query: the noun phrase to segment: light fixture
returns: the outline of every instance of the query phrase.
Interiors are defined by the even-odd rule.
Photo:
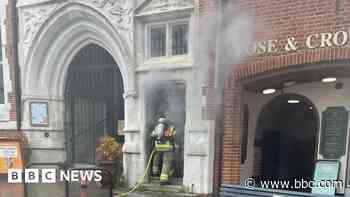
[[[290,104],[296,104],[300,103],[300,100],[294,99],[289,99],[288,102]]]
[[[334,77],[325,77],[327,78],[322,78],[322,82],[327,83],[329,83],[334,82],[338,79]]]
[[[269,89],[265,89],[261,92],[266,95],[268,94],[272,94],[276,92],[276,89],[270,88]]]

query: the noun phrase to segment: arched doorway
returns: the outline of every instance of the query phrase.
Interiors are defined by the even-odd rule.
[[[95,44],[90,44],[82,49],[76,54],[69,67],[66,86],[65,97],[65,125],[67,141],[67,146],[68,160],[75,163],[85,163],[94,164],[96,160],[95,153],[96,144],[101,136],[108,134],[115,137],[122,143],[124,138],[118,137],[118,121],[124,121],[124,103],[123,94],[124,90],[122,77],[118,67],[113,58],[106,50]]]
[[[294,180],[312,180],[313,177],[314,163],[317,157],[317,147],[316,147],[318,128],[318,113],[315,107],[310,100],[300,95],[292,94],[283,94],[271,100],[264,108],[259,117],[255,142],[255,146],[260,146],[262,150],[262,163],[263,173],[262,178],[268,180],[277,180],[290,181],[294,184]]]

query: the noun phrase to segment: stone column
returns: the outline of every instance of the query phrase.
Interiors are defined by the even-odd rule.
[[[124,94],[125,104],[125,126],[124,130],[125,136],[125,142],[123,148],[124,157],[123,158],[124,174],[129,184],[133,185],[136,184],[140,176],[143,174],[144,164],[141,159],[142,138],[138,122],[138,113],[137,100],[137,95],[135,91],[129,91]]]

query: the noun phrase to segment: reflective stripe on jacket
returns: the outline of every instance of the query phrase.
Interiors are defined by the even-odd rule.
[[[174,146],[174,140],[176,132],[176,131],[175,127],[171,126],[167,128],[166,129],[164,133],[164,138],[163,136],[161,140],[156,140],[155,143],[155,150],[161,152],[172,151]]]

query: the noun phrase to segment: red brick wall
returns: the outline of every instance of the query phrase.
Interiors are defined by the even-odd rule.
[[[253,10],[255,27],[254,31],[255,39],[259,41],[266,40],[275,39],[279,40],[276,48],[283,48],[287,43],[287,38],[294,36],[299,46],[298,52],[290,53],[282,51],[275,55],[265,56],[254,56],[249,58],[246,63],[242,64],[235,74],[238,79],[243,79],[250,78],[257,74],[264,72],[277,71],[291,65],[306,63],[313,63],[323,61],[345,59],[349,59],[349,50],[345,47],[341,48],[337,47],[318,49],[307,49],[305,44],[306,37],[310,34],[315,33],[334,32],[342,30],[348,31],[350,28],[350,1],[340,0],[311,0],[307,1],[303,0],[268,0],[264,1],[242,0],[237,0],[236,6],[243,7],[239,10]]]
[[[204,83],[201,91],[205,98],[205,102],[202,108],[202,119],[215,121],[218,117],[217,116],[217,105],[215,95],[215,63],[216,59],[215,34],[211,43],[201,43],[201,47],[208,47],[208,50],[202,50],[208,53],[206,60],[201,60],[205,62],[207,71],[203,73],[208,73],[205,84]],[[199,25],[199,30],[208,35],[208,32],[212,30],[214,35],[216,30],[208,29],[208,23],[207,19],[213,17],[218,8],[218,0],[198,0],[198,6],[200,18]],[[213,187],[214,191],[212,196],[215,196],[219,190],[220,179],[220,175],[221,151],[222,149],[220,145],[222,138],[222,125],[216,125],[215,136],[215,155],[214,162],[215,160],[214,169],[214,183]],[[211,195],[204,195],[207,196],[211,196]],[[209,132],[214,132],[213,130]]]
[[[233,184],[238,184],[240,176],[240,149],[241,115],[241,89],[237,83],[241,80],[252,79],[258,75],[266,73],[277,72],[288,68],[293,65],[315,63],[324,61],[341,60],[350,59],[350,48],[346,47],[333,47],[318,49],[307,49],[305,43],[306,38],[309,34],[314,33],[334,32],[342,30],[348,31],[350,28],[350,1],[344,0],[282,0],[266,0],[262,1],[252,0],[236,0],[234,4],[235,10],[243,11],[248,10],[254,12],[254,26],[253,33],[258,41],[274,39],[279,40],[276,48],[284,48],[287,38],[294,36],[299,46],[299,51],[287,53],[283,51],[273,55],[255,56],[248,57],[243,63],[238,66],[234,73],[231,84],[235,84],[225,90],[224,107],[224,123],[223,140],[221,146],[222,150],[221,165],[220,171],[222,179],[222,183]]]

